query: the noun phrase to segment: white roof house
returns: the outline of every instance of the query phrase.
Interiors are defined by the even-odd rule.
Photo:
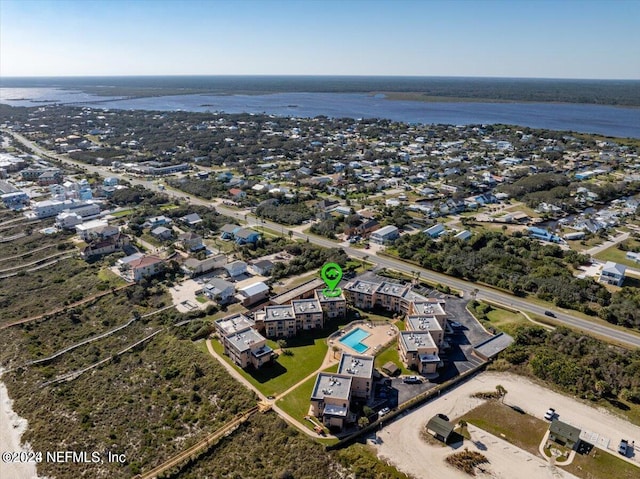
[[[621,286],[624,281],[626,269],[624,265],[608,261],[604,265],[600,275],[599,281],[608,284],[616,286]]]
[[[399,231],[397,227],[392,225],[388,225],[373,232],[370,236],[370,241],[377,244],[383,244],[388,241],[391,241],[399,237]]]

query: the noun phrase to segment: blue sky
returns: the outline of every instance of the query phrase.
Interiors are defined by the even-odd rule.
[[[280,75],[408,75],[640,79],[640,0],[579,1],[575,0],[446,1],[364,0],[249,1],[239,0],[178,1],[162,0],[78,0],[74,1],[0,0],[0,76],[144,75],[187,74],[220,75],[249,74]]]

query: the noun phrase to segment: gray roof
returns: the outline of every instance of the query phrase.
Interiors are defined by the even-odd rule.
[[[360,293],[373,294],[380,285],[379,283],[375,283],[366,281],[356,280],[349,283],[345,286],[345,290],[346,289],[353,292]]]
[[[252,345],[258,342],[265,340],[265,338],[253,329],[249,328],[227,336],[228,345],[237,351],[241,353],[250,350]]]
[[[388,225],[386,226],[381,228],[372,233],[372,235],[383,237],[392,234],[398,234],[398,230],[399,231],[397,227],[392,225]]]
[[[326,397],[330,397],[340,399],[349,400],[352,380],[350,376],[328,373],[319,373],[315,383],[311,398],[314,399],[323,399]]]
[[[243,287],[237,290],[246,297],[250,297],[264,292],[269,291],[269,287],[262,281],[259,281]]]
[[[614,262],[608,261],[607,261],[604,266],[602,271],[604,274],[604,272],[615,275],[624,276],[626,271],[626,266]]]
[[[348,406],[339,406],[332,404],[326,404],[323,413],[325,415],[340,417],[346,417],[348,413]]]
[[[402,331],[400,334],[400,338],[407,352],[418,352],[418,349],[427,348],[435,348],[437,351],[437,348],[429,332],[424,332]]]
[[[419,315],[430,315],[428,316],[437,315],[445,315],[446,313],[444,309],[440,303],[435,301],[416,301],[413,306]]]
[[[407,320],[409,327],[406,329],[416,331],[442,331],[442,329],[436,318],[432,316],[416,315],[407,316]]]
[[[377,292],[392,296],[401,297],[405,294],[409,287],[405,285],[386,282],[384,282],[378,286]]]
[[[265,321],[272,321],[285,320],[289,319],[290,320],[295,319],[293,308],[289,305],[274,305],[272,306],[267,306],[265,309]]]
[[[570,440],[572,442],[578,442],[581,430],[573,426],[556,419],[551,422],[549,429],[550,433],[558,437]]]
[[[374,360],[373,356],[361,355],[356,355],[348,353],[343,353],[338,368],[338,373],[341,374],[364,378],[372,378],[373,374]]]
[[[316,299],[321,303],[338,302],[346,302],[346,300],[343,293],[337,296],[332,297],[328,297],[324,295],[323,289],[319,289],[315,291],[316,295]]]
[[[426,427],[428,431],[431,431],[437,435],[443,437],[446,441],[452,432],[454,428],[454,424],[438,416],[433,416],[428,422]]]
[[[295,300],[291,302],[291,306],[292,306],[295,314],[306,314],[313,313],[322,312],[320,304],[316,299],[302,299],[300,300]]]
[[[251,327],[256,323],[242,314],[237,314],[235,315],[229,316],[216,320],[215,323],[216,328],[221,331],[223,335],[227,336],[246,329]]]

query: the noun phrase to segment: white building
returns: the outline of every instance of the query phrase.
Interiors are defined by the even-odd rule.
[[[381,245],[394,240],[399,237],[399,231],[397,227],[392,225],[388,225],[377,230],[370,234],[370,241],[375,244],[379,244]]]
[[[626,266],[609,261],[605,263],[600,274],[599,281],[611,285],[618,286],[622,286],[625,276]]]

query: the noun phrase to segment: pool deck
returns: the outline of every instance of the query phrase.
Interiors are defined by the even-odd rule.
[[[377,325],[370,325],[365,322],[359,322],[346,327],[344,335],[329,339],[330,346],[336,346],[346,352],[358,354],[370,355],[374,355],[379,351],[383,349],[390,341],[395,339],[397,335],[397,330],[391,324]],[[339,341],[343,337],[358,328],[370,333],[368,336],[359,342],[369,347],[367,350],[361,353]]]

